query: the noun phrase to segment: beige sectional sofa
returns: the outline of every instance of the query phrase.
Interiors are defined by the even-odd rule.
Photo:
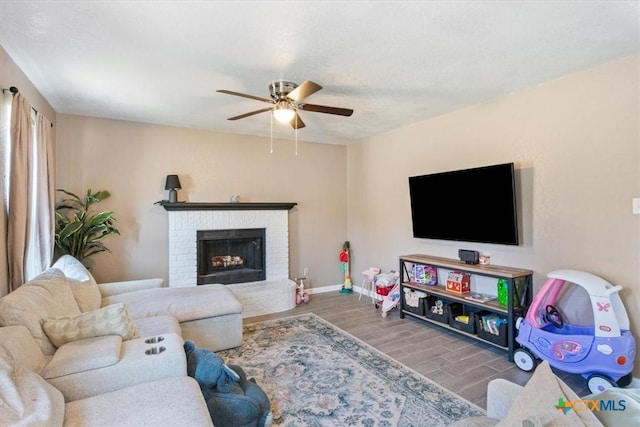
[[[183,413],[174,425],[209,425],[198,422],[203,414],[211,421],[199,387],[186,374],[186,360],[183,344],[185,339],[192,339],[198,345],[215,351],[238,346],[242,343],[242,304],[222,284],[177,288],[162,287],[162,280],[156,279],[98,284],[86,268],[73,257],[63,256],[49,269],[0,300],[0,353],[1,375],[12,380],[0,385],[0,405],[18,396],[17,412],[3,409],[3,416],[28,416],[23,399],[34,393],[48,403],[50,416],[55,418],[53,407],[64,416],[64,425],[99,425],[100,414],[121,416],[130,425],[151,425],[153,420],[161,421],[155,425],[172,425],[168,422],[175,414],[161,414],[180,410],[182,399],[192,403],[184,404],[193,414]],[[136,414],[124,396],[143,405],[142,415]],[[168,395],[178,396],[173,401]]]
[[[161,369],[170,363],[179,372],[183,371],[178,367],[184,363],[184,351],[180,348],[161,353],[156,360],[164,359],[160,364],[152,363],[146,369],[148,374],[139,376],[134,372],[127,374],[135,378],[134,385],[122,386],[117,379],[122,378],[123,372],[115,373],[112,380],[107,376],[99,375],[101,381],[96,381],[95,370],[81,371],[81,366],[86,359],[83,355],[76,355],[76,360],[67,360],[68,364],[75,364],[78,371],[63,381],[63,389],[67,391],[66,396],[55,383],[55,379],[44,380],[42,373],[55,364],[55,357],[45,356],[25,325],[0,327],[0,425],[5,426],[121,426],[140,426],[145,425],[166,426],[183,425],[214,426],[198,384],[186,374],[163,378],[168,372],[157,371],[153,380],[153,368]],[[88,390],[91,397],[73,399],[77,395],[86,394]],[[81,393],[74,389],[74,384],[79,389]],[[157,361],[149,357],[147,361]],[[115,391],[104,392],[110,388]]]
[[[93,277],[83,264],[68,254],[57,260],[52,267],[60,269],[68,279],[75,298],[81,311],[92,310],[117,303],[125,303],[130,315],[136,321],[155,316],[170,316],[176,318],[180,324],[180,331],[185,340],[193,340],[201,347],[216,351],[240,346],[242,342],[242,305],[230,290],[222,284],[215,284],[185,287],[163,287],[162,279],[151,279],[97,284]]]

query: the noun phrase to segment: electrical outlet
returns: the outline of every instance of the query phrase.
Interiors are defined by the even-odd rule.
[[[303,275],[304,277],[308,277],[308,274],[309,270],[306,266],[303,270]]]
[[[640,198],[633,198],[632,201],[632,213],[635,214],[640,214]]]

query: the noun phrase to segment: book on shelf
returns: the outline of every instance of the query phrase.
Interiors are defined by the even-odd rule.
[[[464,297],[466,299],[482,303],[494,300],[498,297],[492,295],[481,293],[472,293]]]

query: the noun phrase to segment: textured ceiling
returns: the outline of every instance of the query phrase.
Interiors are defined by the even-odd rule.
[[[273,80],[315,81],[325,88],[306,99],[310,103],[355,109],[351,118],[303,111],[300,115],[308,126],[297,133],[300,140],[343,144],[391,131],[440,114],[473,105],[612,60],[640,52],[640,1],[373,1],[294,1],[0,1],[0,43],[57,112],[215,130],[223,132],[270,136],[270,116],[267,112],[233,122],[226,118],[268,106],[258,101],[216,93],[216,89],[227,89],[269,98],[268,86]],[[274,123],[273,136],[294,139],[292,128]]]

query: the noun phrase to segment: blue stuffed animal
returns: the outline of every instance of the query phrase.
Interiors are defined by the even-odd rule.
[[[197,348],[194,342],[190,340],[184,343],[187,360],[187,374],[195,379],[199,384],[210,413],[213,422],[216,426],[231,427],[263,427],[271,425],[272,419],[269,399],[260,387],[255,383],[254,379],[247,379],[243,369],[238,366],[228,365],[215,353],[207,349]]]

